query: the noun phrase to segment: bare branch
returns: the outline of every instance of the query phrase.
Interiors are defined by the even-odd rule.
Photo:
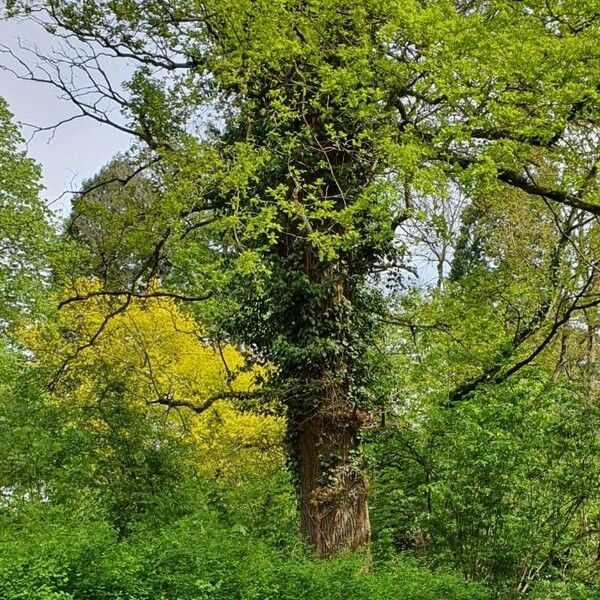
[[[133,298],[145,300],[155,298],[169,298],[186,302],[195,302],[207,300],[211,297],[211,293],[201,296],[190,296],[173,292],[164,291],[146,292],[139,292],[131,290],[99,290],[86,293],[87,294],[73,296],[62,301],[58,304],[58,309],[75,302],[85,301],[95,297],[127,297],[130,302]]]
[[[167,406],[171,408],[186,408],[197,414],[201,414],[210,408],[215,402],[222,400],[241,400],[254,399],[260,396],[258,392],[224,391],[211,396],[199,405],[187,400],[175,400],[170,394],[164,395],[152,401],[147,404],[158,404]]]

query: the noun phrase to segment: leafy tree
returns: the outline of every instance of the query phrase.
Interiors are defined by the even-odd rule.
[[[0,256],[0,329],[4,330],[19,317],[41,308],[44,298],[43,280],[48,274],[47,254],[53,232],[49,222],[49,216],[39,197],[41,189],[39,166],[21,150],[23,142],[17,127],[12,121],[12,116],[4,99],[0,98]]]
[[[0,593],[4,599],[33,598],[59,600],[181,598],[339,598],[344,594],[356,599],[399,597],[413,599],[485,600],[487,591],[446,572],[432,573],[414,560],[399,560],[367,569],[362,553],[322,563],[299,542],[292,494],[287,483],[272,474],[281,470],[280,450],[256,446],[262,457],[257,461],[251,444],[263,444],[269,431],[280,437],[281,423],[269,417],[248,418],[222,399],[193,419],[165,412],[162,405],[147,406],[142,396],[153,388],[151,373],[137,364],[149,353],[161,375],[154,383],[176,389],[178,399],[186,389],[196,402],[224,386],[225,371],[220,353],[193,334],[198,326],[164,299],[137,301],[129,311],[110,321],[111,331],[73,360],[50,395],[42,380],[75,345],[78,333],[85,338],[108,308],[106,297],[95,297],[93,311],[81,311],[82,304],[73,303],[60,313],[60,323],[27,332],[38,360],[34,369],[20,361],[0,360],[0,451],[3,457],[0,480],[4,496],[0,506]],[[231,348],[223,349],[231,364],[244,359]],[[256,467],[259,485],[248,485],[248,478]],[[243,373],[240,381],[232,381],[234,387],[248,381]],[[107,393],[104,384],[110,379],[114,388]]]
[[[275,471],[283,466],[281,455],[282,424],[276,407],[264,407],[261,415],[249,410],[257,389],[268,375],[268,369],[251,364],[239,351],[227,344],[210,344],[196,322],[180,310],[171,298],[131,299],[127,309],[114,314],[122,306],[117,300],[97,295],[84,304],[72,301],[59,312],[57,321],[23,332],[23,341],[36,358],[36,367],[42,376],[49,377],[54,401],[75,417],[74,428],[90,430],[107,444],[106,466],[111,469],[116,460],[115,452],[107,450],[117,442],[121,445],[124,459],[134,454],[122,441],[129,439],[140,446],[167,445],[169,440],[179,438],[187,440],[198,474],[219,479],[238,481],[255,473],[266,474],[267,464]],[[80,280],[78,293],[92,295],[101,291],[97,284]],[[134,432],[140,428],[141,437]]]
[[[575,582],[584,590],[597,579],[597,523],[600,498],[598,467],[597,356],[594,351],[596,303],[596,222],[575,211],[557,211],[553,205],[525,203],[519,193],[506,194],[501,207],[493,197],[477,202],[477,214],[469,207],[465,219],[478,241],[477,260],[470,262],[460,252],[453,255],[462,268],[460,277],[451,269],[443,291],[416,290],[404,300],[403,310],[392,318],[387,342],[396,362],[392,399],[383,426],[371,436],[376,484],[373,500],[378,549],[411,550],[428,557],[434,564],[449,563],[511,597],[541,586],[550,595],[552,586],[538,581]],[[581,304],[581,281],[589,281],[588,306]],[[460,248],[464,240],[459,234],[455,247]],[[568,590],[557,583],[556,590]]]
[[[366,481],[360,458],[361,433],[373,398],[371,349],[378,335],[376,314],[383,304],[380,292],[369,283],[382,264],[397,262],[396,227],[414,214],[414,196],[447,197],[458,186],[473,202],[492,196],[501,206],[504,192],[518,189],[525,204],[539,199],[574,210],[599,215],[597,161],[598,70],[588,67],[598,59],[598,21],[594,3],[502,0],[416,2],[361,0],[348,5],[331,0],[277,1],[137,2],[83,3],[63,1],[9,2],[11,11],[24,5],[56,35],[86,42],[66,68],[93,82],[90,86],[74,91],[62,57],[39,72],[26,71],[24,75],[65,87],[81,113],[136,135],[164,165],[166,197],[171,217],[154,249],[159,261],[169,240],[172,283],[194,297],[218,290],[229,313],[229,332],[277,370],[269,382],[286,406],[291,465],[298,481],[301,530],[323,556],[366,544],[370,536]],[[506,362],[538,330],[535,312],[524,329],[498,354],[493,338],[500,328],[487,330],[488,342],[479,353],[480,368],[465,368],[450,401],[465,398],[483,382],[499,381],[513,372]],[[139,62],[140,67],[128,83],[129,98],[93,78],[99,74],[88,67],[99,44],[102,53]],[[579,310],[590,304],[595,275],[579,271],[564,297]],[[541,315],[556,315],[551,334],[573,314],[562,304],[549,313],[543,301]],[[213,125],[192,136],[198,113],[217,112]],[[156,272],[152,264],[130,282],[129,293],[145,294],[141,279]],[[105,101],[116,103],[127,120],[114,122]],[[492,305],[480,317],[492,317]]]
[[[529,591],[539,580],[576,581],[589,585],[596,579],[597,522],[600,488],[598,477],[597,412],[585,398],[585,393],[575,386],[553,382],[539,369],[506,384],[481,391],[453,410],[441,412],[422,398],[396,419],[388,419],[387,431],[381,435],[373,449],[378,473],[373,512],[378,548],[383,551],[387,544],[400,551],[412,550],[438,564],[451,564],[467,576],[487,583],[499,593],[507,590],[515,593]]]
[[[151,177],[124,156],[117,156],[93,178],[83,183],[82,192],[73,199],[71,213],[66,225],[67,239],[75,242],[68,247],[73,254],[67,264],[55,265],[54,274],[59,279],[75,280],[79,277],[96,276],[106,287],[119,288],[136,277],[137,273],[153,261],[154,249],[162,232],[155,222],[159,219],[160,205],[157,184]],[[63,250],[63,258],[70,255]],[[154,272],[156,278],[160,273]]]

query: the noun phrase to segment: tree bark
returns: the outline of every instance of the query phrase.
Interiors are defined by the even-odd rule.
[[[329,390],[321,406],[295,424],[300,521],[302,534],[321,556],[329,557],[345,550],[358,548],[369,543],[371,532],[367,501],[367,481],[361,469],[359,445],[362,415],[347,400],[337,397],[335,391]]]

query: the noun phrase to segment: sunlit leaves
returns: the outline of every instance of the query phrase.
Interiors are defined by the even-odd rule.
[[[24,331],[23,336],[35,355],[37,364],[51,379],[55,400],[59,404],[81,406],[122,406],[141,415],[149,414],[166,419],[171,435],[187,437],[196,449],[199,471],[213,476],[217,473],[242,475],[244,470],[262,469],[268,463],[281,466],[281,449],[282,421],[274,416],[253,414],[243,410],[243,403],[236,408],[236,396],[243,397],[256,390],[268,375],[265,369],[253,365],[230,344],[209,340],[194,320],[179,309],[171,299],[128,300],[124,298],[109,299],[98,296],[86,301],[73,303],[60,310],[57,324]],[[110,425],[99,411],[87,424],[102,433]],[[98,286],[79,282],[79,293],[96,291]]]

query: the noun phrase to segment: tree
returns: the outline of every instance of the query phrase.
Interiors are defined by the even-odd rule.
[[[598,475],[598,393],[593,379],[598,367],[591,338],[598,309],[597,284],[597,222],[583,213],[524,198],[521,192],[512,190],[499,199],[491,195],[466,208],[460,233],[453,241],[454,262],[444,282],[444,292],[421,287],[403,298],[403,307],[390,320],[387,336],[393,384],[385,422],[371,436],[377,481],[373,515],[379,544],[416,552],[435,562],[448,563],[497,590],[507,588],[507,595],[526,592],[543,580],[580,581],[585,587],[597,579],[598,517],[600,482]]]
[[[131,299],[128,309],[110,317],[120,300],[98,296],[84,304],[72,302],[59,312],[56,320],[24,329],[18,338],[35,362],[29,368],[45,385],[37,385],[39,400],[37,405],[22,395],[19,408],[5,421],[7,446],[2,485],[8,488],[27,483],[24,493],[34,496],[32,489],[43,490],[49,501],[59,503],[70,496],[75,485],[101,495],[119,527],[129,526],[141,514],[150,510],[149,505],[160,490],[178,492],[179,470],[211,478],[235,488],[243,479],[266,477],[283,469],[282,450],[283,424],[273,409],[257,414],[249,405],[258,385],[267,377],[267,369],[252,364],[229,344],[209,345],[201,328],[168,298]],[[38,447],[49,446],[47,466],[42,459],[33,461],[26,478],[20,474],[25,469],[19,462],[23,452],[22,430],[33,423],[38,413],[40,422],[47,422],[46,430],[36,422]],[[79,294],[97,292],[100,286],[87,280],[78,281]],[[8,393],[4,410],[8,413],[13,396]],[[55,469],[56,463],[64,465],[64,469]],[[29,424],[24,415],[32,414]]]
[[[83,183],[82,192],[73,199],[71,212],[66,228],[66,240],[75,242],[71,247],[76,255],[68,262],[72,270],[69,274],[65,265],[60,269],[61,278],[96,277],[108,288],[119,288],[131,281],[144,265],[152,262],[154,249],[162,232],[155,224],[160,208],[157,185],[145,171],[138,172],[139,168],[124,156],[117,156],[93,178]],[[55,266],[55,276],[58,270]]]
[[[199,267],[199,262],[182,261],[200,248],[230,274],[218,289],[234,307],[229,332],[278,369],[270,383],[286,405],[292,467],[297,477],[302,531],[323,556],[366,544],[370,536],[366,480],[360,463],[360,438],[372,398],[369,348],[376,335],[376,314],[382,304],[379,291],[368,284],[382,263],[397,262],[396,227],[412,215],[415,195],[445,196],[458,186],[472,200],[516,188],[528,202],[532,197],[599,215],[597,164],[598,71],[588,67],[598,58],[598,20],[591,3],[502,0],[399,2],[392,0],[361,0],[348,5],[333,0],[267,1],[148,2],[10,2],[9,9],[24,5],[64,42],[73,59],[66,67],[64,56],[38,71],[26,65],[24,76],[67,89],[80,114],[113,125],[141,139],[163,164],[171,217],[163,238],[180,251],[168,255],[170,264]],[[140,63],[125,96],[106,80],[100,54]],[[205,281],[184,267],[172,283],[196,297]],[[201,110],[217,112],[213,129],[206,126],[198,137],[189,134]],[[92,83],[79,90],[70,87],[69,68]],[[115,121],[106,107],[107,99],[125,112],[126,121]],[[590,285],[583,282],[582,293],[573,295],[580,308]],[[141,272],[131,283],[130,292],[140,293]],[[475,377],[459,395],[464,395],[480,383]],[[157,259],[163,258],[164,240],[155,246]]]
[[[39,167],[21,148],[23,141],[4,100],[0,97],[0,256],[0,330],[5,334],[6,327],[14,323],[19,317],[40,309],[43,303],[43,284],[47,274],[48,261],[44,254],[48,252],[53,232],[49,222],[49,215],[39,197],[41,188]]]

